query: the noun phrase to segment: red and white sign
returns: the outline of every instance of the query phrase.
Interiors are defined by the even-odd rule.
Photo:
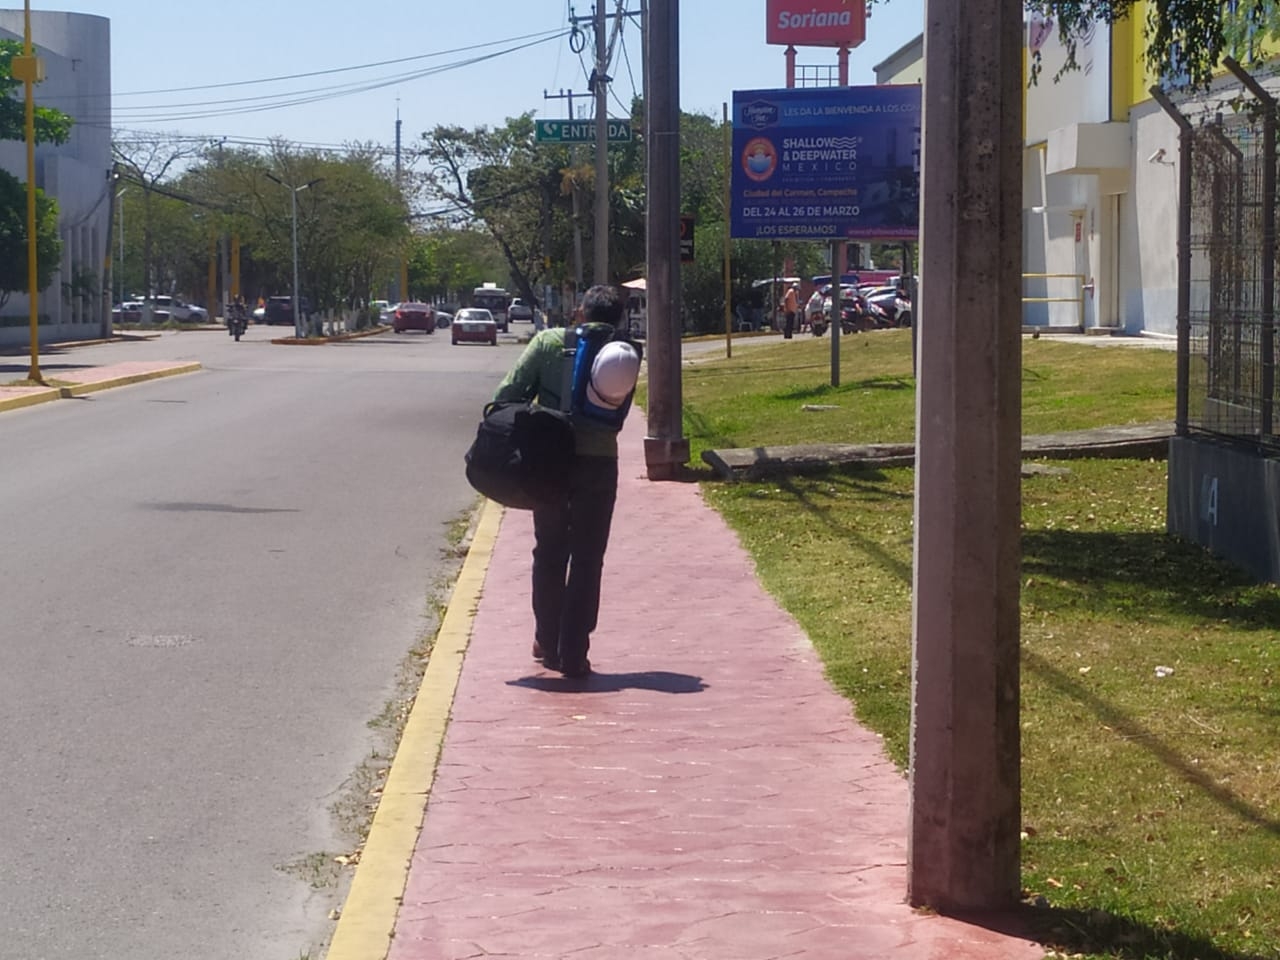
[[[866,0],[767,0],[767,43],[777,45],[855,47],[866,39]]]

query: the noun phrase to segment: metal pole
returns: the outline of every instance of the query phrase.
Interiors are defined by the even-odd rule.
[[[1175,433],[1183,437],[1188,433],[1189,413],[1191,262],[1191,187],[1193,128],[1191,122],[1179,112],[1161,88],[1153,85],[1148,92],[1179,127],[1179,193],[1178,197],[1176,326],[1177,343],[1175,417]]]
[[[297,230],[297,196],[298,188],[290,186],[292,225],[292,254],[293,276],[292,296],[293,302],[293,313],[295,321],[295,337],[300,339],[303,335],[299,307],[299,276]]]
[[[842,282],[845,258],[845,241],[837,241],[832,244],[831,258],[832,262],[831,320],[830,325],[831,338],[830,353],[830,385],[835,388],[840,386],[840,339],[842,332]]]
[[[38,301],[38,252],[34,112],[33,86],[38,76],[38,68],[33,53],[30,0],[25,0],[24,13],[23,73],[25,112],[25,130],[27,173],[27,232],[30,351],[29,379],[39,384],[43,382],[39,364]]]
[[[726,359],[732,359],[732,303],[731,260],[732,252],[730,223],[731,217],[731,178],[726,175],[724,194],[724,260],[723,271],[724,293],[724,312],[726,339]],[[729,117],[728,102],[723,102],[722,107],[722,114],[725,131],[725,146],[726,170],[731,169],[732,141],[732,133]]]
[[[649,404],[645,456],[649,480],[675,480],[689,457],[689,442],[682,434],[681,359],[680,348],[681,328],[679,235],[680,184],[679,149],[679,0],[651,0],[646,33],[649,39],[645,70],[652,101],[645,110],[648,197],[646,243],[647,272]]]
[[[125,219],[124,204],[122,197],[128,188],[123,188],[116,195],[119,205],[119,247],[120,253],[118,270],[119,274],[119,298],[118,302],[123,303],[124,299],[124,276],[125,254]]]
[[[607,93],[608,89],[606,21],[605,0],[596,0],[595,20],[596,40],[596,60],[594,82],[596,121],[595,191],[595,223],[593,275],[595,284],[609,283],[609,210]]]

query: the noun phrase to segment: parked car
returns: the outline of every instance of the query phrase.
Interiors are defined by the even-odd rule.
[[[393,332],[399,333],[409,330],[420,330],[428,334],[434,333],[436,326],[433,307],[429,304],[418,302],[402,302],[396,306],[392,318]]]
[[[254,323],[261,324],[265,323],[265,314],[266,310],[265,306],[258,306],[252,312],[252,318]]]
[[[516,321],[533,322],[534,316],[534,308],[530,305],[520,298],[513,298],[508,309],[508,316],[510,321]]]
[[[117,323],[126,322],[131,323],[140,322],[142,318],[144,305],[141,301],[127,300],[113,307],[112,312],[112,320]]]
[[[378,318],[380,323],[386,323],[390,317],[392,312],[392,306],[388,300],[374,300],[369,302],[369,309],[378,311]]]
[[[466,342],[473,343],[486,343],[493,346],[497,345],[498,326],[491,312],[487,309],[473,308],[465,308],[456,313],[450,327],[452,345]]]
[[[158,295],[144,301],[144,308],[150,307],[151,322],[162,323],[171,321],[182,323],[207,323],[209,319],[208,310],[198,305],[188,304],[176,297],[165,295]]]
[[[264,322],[269,325],[280,324],[295,326],[295,319],[293,313],[293,299],[291,295],[269,296],[264,309]],[[306,297],[299,297],[299,311],[304,319],[311,313],[309,301]]]
[[[453,313],[436,309],[436,323],[437,329],[444,329],[449,327],[453,321],[454,317]]]

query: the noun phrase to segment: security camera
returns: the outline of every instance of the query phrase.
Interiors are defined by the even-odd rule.
[[[1152,153],[1147,159],[1147,162],[1152,163],[1160,163],[1164,159],[1166,152],[1164,148],[1159,148]]]

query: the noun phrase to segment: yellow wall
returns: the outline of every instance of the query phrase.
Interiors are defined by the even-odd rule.
[[[1125,120],[1131,107],[1151,99],[1149,89],[1159,81],[1158,75],[1147,66],[1145,54],[1145,30],[1149,0],[1133,0],[1131,11],[1126,19],[1113,25],[1112,44],[1112,120]],[[1255,41],[1255,56],[1266,61],[1276,56],[1275,44],[1260,38]],[[1223,66],[1214,72],[1220,74],[1227,72]]]

